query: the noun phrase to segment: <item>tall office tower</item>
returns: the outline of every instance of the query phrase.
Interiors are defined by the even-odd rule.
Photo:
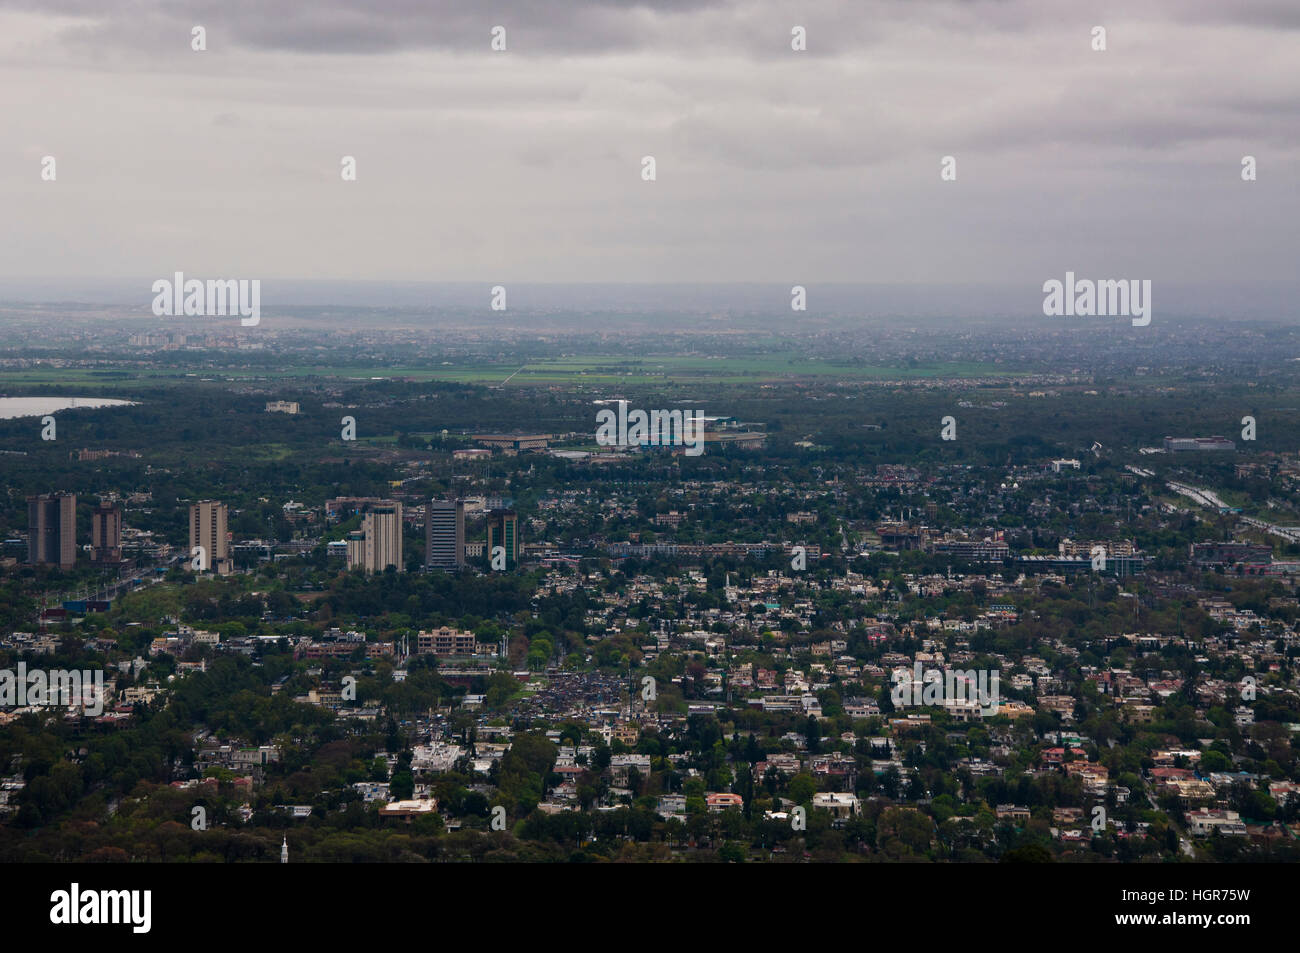
[[[75,525],[76,495],[60,493],[28,497],[29,517],[29,562],[36,564],[56,564],[65,569],[74,567],[76,559]]]
[[[198,567],[200,571],[212,570],[220,574],[229,573],[232,567],[227,530],[227,507],[223,502],[208,500],[191,505],[189,542],[190,548],[186,564],[194,567],[195,547],[202,547],[201,560]]]
[[[365,533],[359,529],[349,533],[346,540],[347,568],[351,570],[363,566],[365,555]]]
[[[121,538],[122,518],[121,509],[116,503],[101,503],[91,513],[91,525],[92,562],[102,564],[118,563],[122,561],[122,547]]]
[[[496,547],[503,547],[505,551],[505,569],[511,569],[517,567],[518,553],[517,513],[512,510],[493,510],[488,515],[487,542],[487,556],[490,567],[492,563],[493,553]]]
[[[432,500],[427,504],[425,528],[426,550],[426,568],[457,569],[464,565],[465,535],[464,502],[460,500]]]
[[[383,572],[390,564],[400,572],[404,570],[403,555],[403,524],[401,503],[387,501],[370,505],[363,518],[360,541],[349,539],[348,569],[360,568],[367,573]]]

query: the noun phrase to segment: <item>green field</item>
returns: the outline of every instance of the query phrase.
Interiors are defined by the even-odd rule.
[[[129,389],[134,383],[142,379],[149,381],[165,378],[174,378],[178,376],[175,371],[165,371],[157,369],[143,369],[127,371],[104,371],[82,368],[41,367],[18,370],[0,370],[0,389],[9,386],[72,385],[89,388]]]
[[[393,378],[461,383],[498,384],[526,387],[557,384],[676,383],[753,383],[809,378],[855,380],[901,380],[974,377],[1016,377],[1019,373],[987,364],[951,362],[894,367],[794,357],[771,356],[714,358],[695,356],[640,358],[593,355],[534,361],[523,364],[473,364],[379,367],[312,365],[273,370],[233,367],[188,374],[150,369],[129,372],[71,368],[36,368],[0,373],[0,386],[49,384],[128,390],[134,382],[157,383],[161,380],[330,378],[361,381]]]

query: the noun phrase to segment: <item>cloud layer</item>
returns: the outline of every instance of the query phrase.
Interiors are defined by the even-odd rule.
[[[9,148],[0,153],[0,276],[201,274],[257,277],[522,282],[557,281],[1038,282],[1065,272],[1174,281],[1292,277],[1300,197],[1300,72],[1294,68],[1300,13],[1295,3],[1162,0],[1140,4],[1020,0],[876,2],[742,0],[458,2],[136,2],[50,0],[0,4],[0,102]],[[1257,157],[1258,182],[1241,181],[1241,156]],[[641,181],[641,157],[656,157],[658,181]],[[357,158],[357,182],[340,179],[342,156]],[[57,158],[57,182],[40,180],[42,157]],[[940,181],[943,156],[957,158],[957,181]],[[506,27],[507,52],[489,49],[494,25]],[[807,29],[807,52],[791,51],[793,26]],[[206,29],[207,51],[190,50],[193,26]],[[1107,51],[1091,49],[1091,29],[1106,27]]]

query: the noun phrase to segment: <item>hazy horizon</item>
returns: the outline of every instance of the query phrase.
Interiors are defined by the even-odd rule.
[[[501,321],[513,314],[543,311],[606,312],[612,311],[790,315],[790,286],[767,283],[508,283],[507,312],[490,312],[491,282],[286,281],[262,280],[262,307],[269,316],[278,309],[321,308],[482,311]],[[1046,325],[1068,320],[1043,316],[1041,287],[1003,284],[930,285],[830,283],[806,286],[808,314],[910,319],[1037,319]],[[1300,281],[1279,282],[1155,284],[1154,293],[1155,318],[1205,318],[1286,322],[1299,319]],[[43,281],[0,281],[0,307],[68,305],[122,309],[159,321],[187,320],[182,316],[156,317],[150,312],[152,279]],[[1083,317],[1067,319],[1075,323],[1108,319]]]

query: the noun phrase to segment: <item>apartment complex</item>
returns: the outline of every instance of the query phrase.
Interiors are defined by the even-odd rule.
[[[370,505],[364,514],[361,530],[349,534],[347,552],[348,570],[361,569],[368,574],[382,572],[392,565],[399,572],[404,570],[402,503],[393,501],[382,501]]]
[[[465,558],[465,506],[462,500],[435,500],[427,503],[425,529],[426,553],[425,568],[451,570],[463,567]]]
[[[931,548],[934,553],[949,555],[974,562],[989,563],[1001,562],[1010,556],[1010,548],[1004,540],[987,538],[981,539],[946,537],[932,542]]]
[[[29,561],[33,564],[57,565],[65,569],[74,567],[76,559],[75,524],[76,504],[76,494],[58,493],[28,497],[29,529],[28,549]]]
[[[444,656],[473,655],[476,650],[476,638],[474,633],[462,631],[445,626],[429,631],[420,631],[417,636],[417,653]]]
[[[122,561],[122,512],[120,506],[114,503],[106,503],[100,502],[91,513],[91,530],[92,562],[99,564],[110,564]]]
[[[504,569],[514,569],[518,562],[518,514],[512,510],[493,510],[488,514],[487,537],[487,554],[490,562],[498,546],[504,550],[505,560]]]
[[[190,565],[200,571],[214,571],[220,574],[230,573],[232,566],[227,528],[228,514],[226,503],[206,499],[190,506],[189,554],[191,559]]]

